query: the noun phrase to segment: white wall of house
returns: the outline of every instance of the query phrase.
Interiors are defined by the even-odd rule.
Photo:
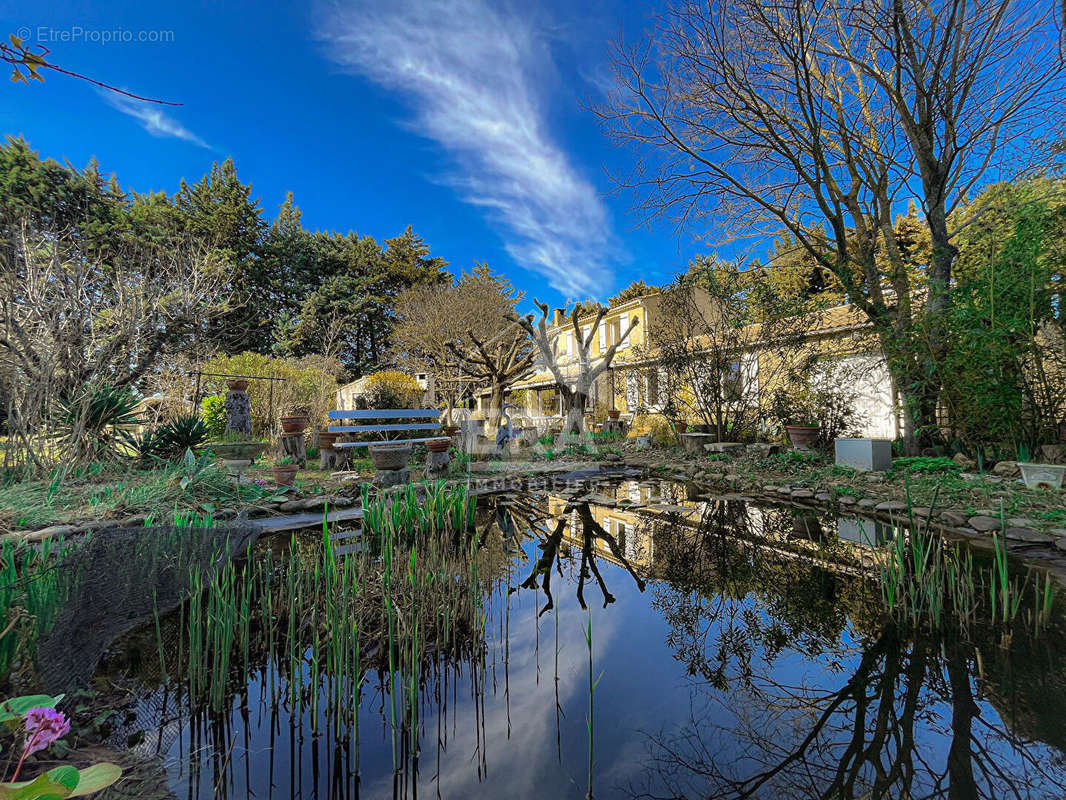
[[[855,408],[862,418],[861,435],[868,438],[885,439],[895,439],[899,434],[893,399],[892,380],[884,359],[876,355],[852,355],[824,363],[822,379],[845,385],[855,393]]]

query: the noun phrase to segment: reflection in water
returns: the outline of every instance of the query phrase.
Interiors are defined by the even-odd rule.
[[[317,690],[306,661],[302,677],[252,645],[250,671],[235,670],[224,713],[193,709],[160,672],[150,631],[127,637],[115,647],[105,670],[137,677],[141,684],[142,724],[153,719],[140,751],[169,757],[171,786],[187,797],[514,796],[583,797],[591,784],[595,797],[973,798],[1063,796],[1066,701],[1063,673],[1066,638],[1058,616],[1039,639],[1017,631],[1008,650],[980,635],[951,637],[901,628],[883,613],[876,583],[877,548],[896,532],[864,526],[872,535],[853,537],[844,522],[778,507],[754,507],[739,500],[699,497],[688,487],[653,479],[571,487],[552,494],[508,493],[482,499],[476,520],[481,549],[500,553],[497,570],[483,576],[484,646],[456,657],[437,651],[418,678],[417,743],[393,769],[390,680],[379,659],[362,677],[362,698],[354,724],[321,718],[332,682]],[[592,709],[584,631],[590,621],[596,638],[595,756],[586,723]],[[181,625],[180,613],[163,620],[164,628]],[[297,703],[288,695],[294,682],[304,694]],[[285,680],[279,699],[271,681]]]
[[[671,624],[671,647],[695,677],[693,711],[687,723],[652,736],[651,759],[636,797],[933,798],[1062,797],[1066,790],[1061,754],[1031,742],[1028,734],[1006,723],[996,701],[1005,684],[1026,691],[1003,662],[1019,662],[1038,672],[1061,673],[1053,688],[1042,679],[1026,704],[1037,709],[1050,687],[1056,705],[1062,705],[1061,659],[1055,659],[1048,638],[1015,640],[1014,654],[1004,654],[997,639],[967,641],[902,629],[881,613],[867,586],[853,576],[807,565],[744,540],[745,515],[723,513],[717,531],[704,531],[697,549],[668,534],[657,570],[668,581],[658,585],[654,602]]]

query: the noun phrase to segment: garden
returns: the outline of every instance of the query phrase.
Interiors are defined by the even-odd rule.
[[[549,135],[565,117],[538,118],[540,98],[525,74],[557,41],[512,27],[522,9],[452,8],[478,107],[503,85],[510,111],[474,132],[495,148],[521,127],[522,158],[481,158],[467,136],[454,180],[421,193],[407,174],[372,207],[316,201],[313,225],[293,198],[262,201],[231,158],[147,192],[123,185],[94,159],[81,169],[40,156],[21,135],[0,144],[0,800],[301,797],[869,798],[1066,798],[1066,328],[1066,148],[1060,130],[1064,69],[1057,10],[1001,0],[977,4],[774,4],[741,0],[714,5],[667,2],[634,39],[610,47],[587,107],[612,142],[632,150],[613,180],[634,202],[637,220],[683,234],[673,258],[611,231],[613,212]],[[87,81],[166,146],[210,147],[173,118],[182,103],[143,97],[54,64],[50,49],[16,34],[0,44],[16,90],[39,91],[43,73]],[[480,244],[441,210],[433,247],[409,225],[387,236],[356,233],[378,219],[406,219],[454,189],[515,236]],[[389,70],[389,96],[432,73],[433,102],[464,84],[432,35],[433,70]],[[436,110],[412,127],[420,136],[456,121]],[[428,7],[395,28],[416,45]],[[532,292],[473,254],[494,253]],[[475,58],[485,49],[500,72],[487,81]],[[493,172],[486,181],[463,173],[484,161]]]

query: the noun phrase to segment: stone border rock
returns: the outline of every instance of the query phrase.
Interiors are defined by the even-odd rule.
[[[219,509],[211,515],[216,521],[223,522],[262,517],[278,513],[286,513],[323,510],[327,507],[340,509],[352,506],[355,502],[354,498],[343,495],[318,495],[310,498],[283,500],[244,506],[239,508],[231,506]],[[140,513],[121,518],[97,520],[88,520],[75,523],[53,525],[40,528],[15,531],[0,535],[0,541],[18,541],[28,543],[38,543],[50,538],[59,537],[67,538],[104,530],[142,527],[148,515]]]

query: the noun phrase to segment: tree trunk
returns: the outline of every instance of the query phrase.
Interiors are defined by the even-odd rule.
[[[491,388],[489,424],[485,434],[494,436],[500,424],[505,392],[505,387],[499,383],[494,383]]]
[[[973,721],[981,712],[973,699],[967,666],[960,654],[949,652],[946,659],[946,668],[952,693],[952,737],[947,763],[948,783],[948,797],[952,800],[976,800],[979,795],[974,774],[971,741],[973,737]]]
[[[939,437],[936,412],[940,391],[939,377],[936,370],[931,370],[925,359],[915,352],[900,352],[899,347],[893,347],[893,331],[879,331],[879,337],[886,364],[901,402],[903,419],[903,439],[905,455],[912,456],[920,455],[923,449],[934,444]]]
[[[588,397],[587,393],[575,392],[564,392],[564,408],[566,412],[566,417],[564,425],[564,432],[570,434],[583,435],[584,411]]]

